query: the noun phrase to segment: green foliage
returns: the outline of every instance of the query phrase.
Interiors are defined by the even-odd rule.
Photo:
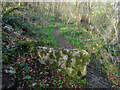
[[[2,55],[2,58],[3,62],[8,63],[9,63],[8,56],[6,55]]]
[[[31,79],[31,76],[27,75],[28,76],[24,76],[23,79]]]
[[[61,32],[61,35],[65,37],[68,41],[77,48],[81,49],[81,48],[86,50],[87,51],[91,54],[91,58],[90,58],[92,62],[92,63],[99,71],[102,75],[107,75],[108,72],[113,70],[112,74],[114,74],[113,72],[117,70],[116,65],[115,66],[114,61],[109,58],[106,59],[103,55],[105,53],[111,53],[111,55],[115,57],[118,56],[118,47],[113,46],[115,45],[112,45],[108,44],[110,45],[105,44],[103,39],[99,38],[97,35],[92,33],[91,35],[90,32],[86,26],[86,29],[83,25],[81,28],[81,30],[75,30],[75,25],[74,27],[69,25],[70,32],[67,31],[67,28],[63,27],[60,28]],[[107,60],[110,62],[110,64],[108,64]],[[118,80],[114,81],[117,82],[117,81]],[[101,61],[98,60],[100,59]]]
[[[10,65],[14,63],[17,64],[14,66],[18,68],[15,73],[17,79],[21,79],[19,84],[21,85],[24,80],[28,80],[29,84],[34,81],[31,81],[32,78],[30,74],[31,73],[29,68],[26,67],[30,67],[29,66],[26,61],[27,59],[26,57],[31,53],[37,57],[36,52],[37,46],[59,47],[60,47],[59,43],[57,41],[54,36],[54,26],[58,26],[59,27],[61,31],[61,35],[65,37],[69,42],[77,48],[80,49],[84,49],[90,53],[91,55],[91,60],[93,60],[93,65],[97,67],[98,66],[102,67],[103,68],[98,68],[100,72],[104,75],[106,75],[106,70],[102,69],[104,68],[108,70],[114,70],[113,75],[118,75],[118,77],[120,73],[116,70],[116,65],[109,65],[106,61],[103,55],[103,54],[110,53],[111,56],[117,57],[119,56],[119,52],[118,50],[119,48],[113,45],[108,45],[104,43],[104,39],[100,39],[97,35],[99,34],[90,34],[91,32],[89,26],[83,25],[85,24],[80,23],[79,28],[79,30],[75,30],[76,24],[74,21],[77,19],[72,11],[73,14],[71,18],[69,15],[67,7],[65,11],[63,9],[54,8],[56,9],[54,12],[55,15],[52,15],[53,11],[47,12],[50,10],[48,9],[52,9],[52,3],[50,8],[47,7],[47,8],[43,6],[43,9],[42,7],[38,9],[34,10],[33,9],[34,6],[32,6],[32,9],[18,8],[20,5],[20,3],[17,5],[17,3],[11,3],[7,2],[4,4],[10,7],[17,6],[17,7],[13,8],[3,8],[3,12],[2,10],[3,15],[2,22],[3,26],[8,25],[12,26],[13,30],[12,30],[8,28],[7,27],[3,29],[2,36],[3,43],[2,50],[2,56],[3,64],[8,64]],[[100,34],[104,35],[104,31],[111,30],[113,30],[113,27],[109,27],[114,23],[112,19],[116,17],[117,14],[113,15],[115,11],[113,9],[115,8],[112,4],[108,5],[107,2],[104,6],[106,10],[106,11],[102,8],[102,3],[98,4],[92,5],[91,19],[91,23],[92,25],[97,27],[100,32]],[[66,21],[68,17],[75,20],[71,20],[69,24],[69,33],[68,31],[66,27],[66,26],[61,23],[63,18],[64,19],[60,13],[62,9],[64,14],[66,17]],[[15,36],[11,36],[14,31],[19,31],[23,33],[21,37],[25,35],[25,40],[17,39],[19,38]],[[72,82],[73,85],[77,80],[82,86],[85,82],[86,81],[80,79],[74,78],[74,82]],[[62,88],[64,84],[60,79],[56,80],[53,81],[57,82],[59,87]],[[56,66],[51,69],[55,70],[58,70],[57,63],[56,61],[56,63],[50,67],[54,66]],[[40,73],[41,75],[45,74],[43,73],[45,72],[40,69],[35,71],[35,73],[41,72]],[[25,76],[21,78],[22,70],[24,68],[26,68],[25,71]],[[71,75],[66,74],[66,80],[68,77],[68,83],[72,83],[71,82],[69,76]],[[15,63],[18,59],[22,60],[21,57],[25,58],[24,59],[23,61],[19,62],[20,64]],[[36,86],[41,88],[46,87],[42,84],[38,84],[38,82]],[[21,30],[23,29],[21,28],[26,28],[27,32]],[[112,60],[107,58],[108,61],[114,63]],[[109,40],[110,42],[113,38],[113,35]],[[15,69],[12,69],[11,72],[15,72]],[[48,72],[46,72],[46,76],[47,75],[51,74]],[[70,10],[76,10],[76,8],[71,7],[74,8]],[[81,74],[79,71],[78,73],[79,77]],[[80,16],[82,16],[82,12],[80,12]],[[102,62],[98,62],[98,60],[102,60]],[[52,75],[52,79],[56,78]],[[117,82],[117,78],[115,78],[115,82]],[[35,77],[39,74],[34,74]],[[80,9],[79,11],[85,11]],[[117,27],[118,25],[119,27],[119,21],[118,23]],[[40,40],[33,39],[36,38]],[[110,9],[107,7],[110,6]],[[67,14],[66,14],[66,10],[67,10]],[[48,3],[47,6],[49,6]]]
[[[43,30],[42,26],[38,26],[39,32],[44,34],[41,36],[39,34],[39,39],[43,41],[45,44],[46,45],[52,47],[59,47],[60,46],[57,41],[54,37],[54,26],[53,28],[54,24],[55,23],[52,23],[50,24],[45,28]]]

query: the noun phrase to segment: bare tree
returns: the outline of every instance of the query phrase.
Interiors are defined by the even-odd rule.
[[[118,39],[119,51],[120,49],[120,0],[118,3],[118,20],[119,18],[118,25]]]

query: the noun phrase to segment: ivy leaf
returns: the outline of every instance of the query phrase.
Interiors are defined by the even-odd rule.
[[[31,79],[31,76],[27,75],[28,76],[24,76],[23,79]]]
[[[10,71],[9,69],[9,73],[11,74],[16,73],[16,71],[13,67]]]
[[[29,75],[30,69],[28,67],[26,70],[26,74],[27,72]]]
[[[12,54],[8,53],[9,56]]]

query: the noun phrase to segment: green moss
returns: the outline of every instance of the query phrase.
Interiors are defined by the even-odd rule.
[[[86,74],[86,64],[89,60],[87,59],[89,59],[89,55],[84,50],[82,51],[81,49],[81,53],[78,53],[78,51],[80,50],[74,50],[70,49],[68,53],[66,49],[61,49],[63,50],[59,49],[55,49],[55,53],[56,59],[53,55],[54,50],[51,50],[51,52],[48,51],[51,49],[47,48],[48,50],[45,49],[45,52],[43,48],[41,51],[42,52],[41,54],[43,57],[46,56],[46,53],[49,53],[49,59],[47,58],[46,62],[50,67],[54,67],[58,68],[59,67],[65,69],[66,72],[70,74],[71,74],[72,77],[76,76],[80,77]],[[65,54],[66,56],[67,54],[68,58],[65,62],[63,58]],[[63,63],[65,64],[65,67],[59,66],[59,62],[60,64]],[[73,53],[77,53],[76,55],[73,55]],[[61,53],[62,51],[62,55]]]
[[[66,67],[71,67],[71,62],[72,62],[69,58],[66,62]]]
[[[72,78],[73,77],[77,76],[77,72],[74,68],[72,72],[71,73]]]
[[[70,52],[68,54],[68,58],[66,62],[66,67],[71,67],[71,64],[72,60],[71,62],[72,56]]]
[[[54,63],[49,66],[53,68],[55,68],[53,67],[58,68],[58,62],[55,61]]]
[[[6,55],[2,55],[2,59],[3,59],[5,63],[9,63],[8,56]]]
[[[50,55],[49,54],[50,59],[55,59],[55,56],[54,58],[53,53],[49,53]]]
[[[69,68],[66,68],[66,72],[69,73],[70,73],[70,72]]]
[[[67,55],[69,53],[65,50],[62,50],[63,54]]]
[[[81,76],[82,75],[80,71],[78,71],[77,76]]]
[[[26,41],[22,41],[18,39],[15,41],[20,45],[28,46],[26,47],[29,48],[33,49],[34,44],[35,46],[35,41],[31,39],[26,38]]]
[[[57,51],[55,51],[55,55],[56,55],[58,61],[58,58],[62,57],[61,56],[59,52]]]
[[[50,61],[45,61],[46,65],[50,65]]]

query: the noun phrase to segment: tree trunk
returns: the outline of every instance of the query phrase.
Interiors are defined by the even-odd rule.
[[[76,30],[78,30],[78,20],[76,20]]]
[[[91,2],[89,0],[88,5],[89,7],[88,16],[89,14],[88,18],[88,22],[90,25],[91,17],[90,19],[91,13]]]
[[[3,15],[6,16],[10,14],[12,12],[20,7],[20,1],[19,3],[16,7],[8,9],[8,11],[6,8],[6,11],[3,11]]]
[[[118,25],[118,40],[119,50],[120,48],[120,2],[118,2],[118,20],[119,18]]]
[[[78,11],[79,7],[79,2],[76,2],[76,9],[77,7],[76,14],[76,30],[78,30],[78,25],[79,21],[78,17],[79,19],[79,9]]]

